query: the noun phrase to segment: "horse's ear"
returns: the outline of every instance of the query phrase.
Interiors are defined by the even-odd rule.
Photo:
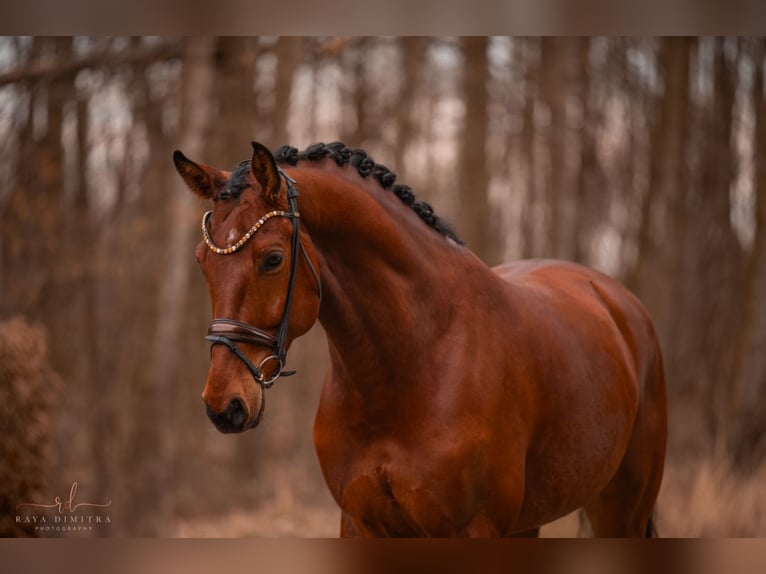
[[[180,151],[176,150],[173,155],[173,160],[177,170],[189,189],[199,196],[206,199],[211,199],[219,187],[225,183],[226,177],[224,173],[212,167],[196,163],[189,159]]]
[[[266,199],[272,202],[276,202],[281,189],[281,181],[275,159],[269,149],[262,144],[257,142],[252,142],[253,154],[251,164],[251,172],[254,179],[260,186]]]

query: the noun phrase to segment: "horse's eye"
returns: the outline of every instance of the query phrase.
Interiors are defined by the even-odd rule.
[[[283,262],[284,258],[283,254],[279,252],[272,252],[267,255],[263,261],[262,266],[263,271],[266,272],[273,271],[280,267]]]
[[[231,198],[232,197],[232,193],[230,189],[226,189],[218,194],[218,199],[223,200],[227,200]]]

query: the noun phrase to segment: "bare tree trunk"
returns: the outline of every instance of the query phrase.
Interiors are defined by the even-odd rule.
[[[169,265],[160,289],[159,301],[162,314],[155,341],[155,374],[160,385],[164,385],[171,379],[182,358],[173,352],[174,344],[179,338],[179,328],[185,308],[183,295],[186,291],[191,267],[188,256],[190,247],[194,245],[193,232],[197,227],[196,214],[196,202],[180,180],[176,180],[171,203],[172,231],[167,249]],[[205,143],[212,119],[211,94],[213,88],[214,40],[210,38],[186,39],[181,99],[181,120],[179,138],[179,145],[189,157],[204,157],[206,150]]]
[[[62,133],[66,106],[74,101],[74,76],[70,74],[48,82],[44,86],[45,100],[44,135],[37,145],[37,164],[29,174],[31,186],[29,199],[33,202],[34,217],[30,219],[30,224],[40,228],[30,236],[36,238],[31,241],[40,252],[40,264],[43,275],[39,298],[35,303],[35,310],[50,329],[52,338],[56,341],[66,330],[65,325],[55,324],[59,317],[57,312],[66,302],[69,295],[63,293],[59,280],[62,270],[63,245],[62,241],[64,173],[64,152]],[[68,58],[72,51],[72,38],[57,38],[36,39],[42,44],[42,54],[52,58]],[[54,345],[51,350],[52,365],[62,373],[70,373],[72,353],[65,345]]]
[[[766,48],[764,39],[755,39],[752,53],[754,74],[752,94],[755,115],[754,152],[754,186],[756,198],[755,213],[755,234],[750,251],[747,256],[742,293],[741,323],[737,332],[731,376],[724,416],[729,425],[729,446],[733,447],[735,463],[743,467],[762,459],[766,445],[766,429],[763,420],[763,406],[766,399],[766,363],[764,352],[766,345],[766,311],[761,303],[763,294],[766,290],[766,97],[764,93],[763,65]]]
[[[499,263],[501,254],[495,232],[496,222],[493,212],[490,208],[488,166],[486,148],[488,124],[488,96],[487,89],[489,74],[487,52],[488,42],[486,37],[467,37],[462,40],[463,52],[463,67],[462,92],[464,96],[465,114],[460,144],[458,164],[458,186],[460,198],[461,213],[465,214],[463,227],[466,240],[473,251],[489,264]]]
[[[87,96],[79,95],[76,102],[78,183],[70,215],[67,219],[66,236],[69,254],[68,260],[71,267],[78,270],[68,290],[72,309],[77,315],[73,321],[82,325],[84,329],[76,331],[86,336],[76,337],[76,349],[91,347],[76,378],[87,388],[91,429],[90,452],[92,457],[93,483],[89,489],[96,500],[107,500],[114,497],[116,461],[118,450],[116,442],[116,405],[119,401],[116,391],[118,385],[111,336],[115,323],[113,315],[114,300],[111,285],[113,280],[100,263],[109,257],[111,242],[96,223],[92,215],[87,182],[89,120]],[[112,527],[110,523],[99,530],[98,535],[110,535]],[[104,317],[105,313],[110,315],[111,323]]]
[[[256,122],[257,110],[256,95],[254,91],[256,62],[259,52],[256,39],[243,37],[226,37],[217,39],[215,93],[218,104],[214,134],[215,138],[214,145],[210,147],[210,157],[204,161],[210,165],[233,166],[249,156],[249,142],[256,139]]]
[[[404,73],[397,108],[397,129],[395,149],[395,164],[394,169],[401,173],[404,171],[405,162],[404,160],[407,149],[415,136],[416,124],[413,117],[417,86],[424,55],[426,40],[416,37],[405,37],[400,40],[402,53],[402,60]]]
[[[289,143],[288,128],[288,120],[291,108],[290,104],[294,77],[297,69],[301,62],[301,49],[304,39],[296,37],[281,37],[277,42],[275,53],[277,57],[277,70],[274,91],[274,107],[272,115],[272,144],[276,147]]]
[[[537,97],[538,75],[539,69],[534,64],[529,54],[530,50],[537,48],[532,44],[540,44],[538,39],[523,39],[525,58],[525,79],[523,117],[523,125],[521,135],[521,158],[526,176],[521,208],[522,246],[522,257],[529,258],[539,254],[539,248],[535,239],[535,205],[539,200],[537,192],[537,156],[535,148],[536,137],[535,113]]]
[[[682,223],[678,240],[680,244],[670,268],[673,301],[668,306],[675,309],[676,317],[670,324],[669,339],[675,342],[677,362],[682,365],[690,386],[694,385],[702,400],[709,429],[713,438],[723,437],[721,406],[725,403],[732,358],[732,334],[738,331],[738,307],[729,294],[739,290],[743,256],[741,247],[732,226],[730,190],[735,178],[736,131],[734,122],[740,53],[735,44],[726,45],[730,40],[718,38],[709,41],[713,49],[712,98],[702,113],[698,114],[697,128],[704,137],[695,137],[693,141],[699,141],[701,165],[692,172],[700,178],[692,185],[686,203],[674,214]],[[728,55],[732,46],[736,49],[732,58]],[[713,323],[717,329],[708,328]]]
[[[156,293],[158,278],[166,266],[165,260],[157,258],[167,254],[148,253],[142,246],[149,245],[167,246],[170,225],[140,225],[152,213],[154,222],[168,218],[171,193],[157,191],[173,189],[167,157],[162,157],[171,147],[170,138],[165,135],[163,125],[163,112],[168,102],[152,93],[146,63],[139,62],[131,65],[130,78],[132,111],[135,123],[145,128],[148,151],[146,164],[132,175],[140,182],[142,192],[134,203],[118,202],[109,220],[121,224],[104,238],[111,246],[110,251],[133,263],[134,267],[130,277],[116,285],[117,299],[122,303],[110,328],[120,327],[124,343],[130,350],[130,357],[125,359],[119,371],[122,381],[129,381],[130,392],[125,399],[125,411],[129,413],[126,434],[131,435],[122,460],[122,466],[131,469],[131,477],[123,486],[130,500],[141,500],[151,507],[158,506],[162,512],[167,512],[166,503],[160,504],[161,491],[155,483],[163,474],[158,468],[167,463],[161,459],[159,436],[162,432],[163,423],[158,414],[157,398],[158,386],[151,369],[155,342],[146,333],[156,333],[157,324],[162,320],[159,310],[160,300],[137,300],[134,293]],[[157,534],[161,526],[145,510],[143,506],[129,505],[118,524],[126,533]]]
[[[323,64],[322,59],[315,49],[310,52],[309,68],[311,77],[310,84],[310,94],[309,98],[311,109],[309,113],[307,134],[310,141],[317,141],[318,127],[318,110],[320,99],[319,79]]]
[[[178,414],[175,409],[176,393],[188,391],[186,381],[178,381],[178,372],[184,358],[180,355],[183,322],[192,260],[190,254],[194,244],[193,234],[197,224],[196,200],[177,177],[166,191],[173,194],[169,202],[170,232],[165,253],[166,263],[158,290],[157,307],[159,314],[149,372],[155,384],[154,403],[151,411],[143,414],[144,418],[162,421],[163,427],[173,428]],[[182,82],[180,98],[181,117],[178,147],[192,158],[204,157],[206,140],[212,119],[211,101],[214,84],[214,62],[215,42],[213,38],[186,38],[184,48]],[[172,487],[175,461],[172,437],[169,433],[159,433],[156,445],[147,445],[157,458],[154,464],[145,470],[154,473],[153,480],[144,481],[150,505],[154,510],[151,521],[144,524],[145,528],[161,528],[162,518],[171,514],[172,497],[162,495],[164,491]]]
[[[370,104],[372,98],[371,89],[367,76],[368,63],[367,58],[372,40],[368,38],[362,38],[354,42],[345,52],[345,56],[352,59],[353,65],[352,71],[353,83],[353,91],[351,95],[351,102],[356,120],[356,125],[347,125],[342,139],[349,145],[364,147],[374,139],[377,132],[373,115]]]
[[[645,45],[646,41],[631,39],[622,41],[617,57],[622,90],[630,95],[629,99],[627,144],[619,177],[622,201],[627,207],[627,213],[632,214],[638,211],[639,217],[629,217],[623,222],[620,278],[630,286],[636,286],[637,279],[633,275],[638,267],[637,263],[640,252],[636,249],[639,235],[647,231],[644,224],[649,224],[642,217],[650,218],[650,214],[644,213],[649,204],[647,198],[649,193],[643,177],[651,154],[648,143],[649,135],[652,131],[652,111],[656,99],[647,88],[644,80],[632,68],[629,61],[629,51],[636,50],[646,51]]]
[[[570,256],[567,247],[570,243],[563,240],[569,235],[565,232],[567,225],[567,212],[566,205],[568,197],[566,154],[567,136],[566,98],[569,78],[569,39],[545,37],[541,41],[541,98],[549,111],[548,136],[548,203],[547,237],[549,254],[555,257],[566,258]]]
[[[671,232],[677,235],[680,223],[676,220],[684,214],[682,210],[686,191],[686,147],[689,119],[689,68],[692,39],[674,37],[661,39],[659,59],[660,69],[663,76],[664,91],[658,103],[659,115],[654,121],[650,141],[649,187],[641,205],[641,220],[637,243],[638,255],[633,269],[627,275],[627,284],[644,299],[653,315],[661,333],[667,333],[672,311],[667,308],[668,299],[665,295],[669,290],[657,287],[667,283],[666,270],[656,265],[658,254],[656,240],[658,232],[654,209],[658,203],[667,203],[671,221]],[[678,249],[679,245],[668,243],[668,250]]]
[[[5,314],[31,313],[38,304],[47,273],[44,257],[47,230],[42,227],[45,218],[36,219],[30,216],[39,209],[38,203],[45,209],[46,201],[41,201],[37,154],[38,148],[35,136],[36,119],[42,106],[40,101],[44,94],[44,84],[39,80],[25,80],[22,86],[28,99],[24,124],[19,129],[19,150],[14,185],[2,214],[0,232],[3,236],[2,248],[3,266],[3,275],[0,279],[3,295],[0,299],[0,307]],[[47,38],[33,37],[29,51],[29,61],[34,62],[41,60]],[[29,241],[29,237],[40,237],[38,241]]]
[[[580,149],[580,158],[572,207],[571,237],[567,242],[571,247],[570,255],[574,261],[588,263],[590,252],[590,240],[599,215],[604,213],[602,205],[606,203],[607,194],[598,162],[596,146],[596,134],[600,124],[599,115],[593,104],[589,56],[591,45],[591,38],[583,38],[579,40],[577,54],[579,87],[578,92],[581,110],[581,123],[579,127]]]

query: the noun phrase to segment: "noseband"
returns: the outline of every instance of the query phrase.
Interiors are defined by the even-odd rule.
[[[238,251],[272,217],[286,217],[293,221],[293,231],[291,241],[291,260],[290,275],[284,311],[276,336],[247,323],[227,318],[217,318],[211,322],[206,339],[211,342],[211,348],[218,344],[225,345],[243,362],[262,391],[259,410],[252,426],[256,426],[260,420],[265,406],[265,389],[270,388],[278,378],[295,374],[295,371],[284,371],[287,357],[286,343],[290,316],[294,296],[299,254],[305,259],[316,282],[321,303],[322,291],[319,276],[300,238],[300,215],[297,204],[299,193],[295,185],[295,181],[279,167],[279,172],[287,185],[287,195],[290,211],[274,210],[263,215],[238,242],[227,248],[221,248],[215,245],[211,238],[208,227],[212,210],[204,214],[202,221],[202,232],[204,241],[210,250],[217,254],[226,255]],[[267,356],[257,367],[242,351],[236,343],[246,343],[264,346],[272,350],[272,354]],[[270,362],[276,362],[276,369],[269,379],[265,379],[264,368]]]

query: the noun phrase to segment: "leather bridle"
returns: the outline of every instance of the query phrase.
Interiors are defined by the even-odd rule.
[[[293,231],[291,241],[291,260],[289,284],[282,319],[275,335],[247,323],[229,318],[215,318],[210,324],[206,338],[211,344],[211,351],[214,346],[220,344],[229,348],[244,364],[262,390],[259,411],[252,425],[253,428],[259,423],[265,408],[265,390],[271,387],[278,378],[294,375],[295,371],[284,371],[287,357],[286,347],[289,323],[294,298],[299,254],[305,259],[316,282],[320,304],[322,297],[322,289],[319,275],[300,238],[300,216],[297,203],[299,193],[294,180],[279,167],[279,173],[286,183],[290,211],[277,210],[266,213],[238,242],[227,248],[220,248],[213,243],[208,227],[212,210],[204,214],[202,221],[202,230],[204,242],[215,253],[225,255],[232,253],[243,247],[265,222],[274,217],[286,217],[293,221]],[[245,343],[264,346],[272,350],[272,354],[263,359],[257,367],[239,347],[236,343]],[[264,368],[270,362],[276,362],[276,369],[269,379],[265,379]]]

